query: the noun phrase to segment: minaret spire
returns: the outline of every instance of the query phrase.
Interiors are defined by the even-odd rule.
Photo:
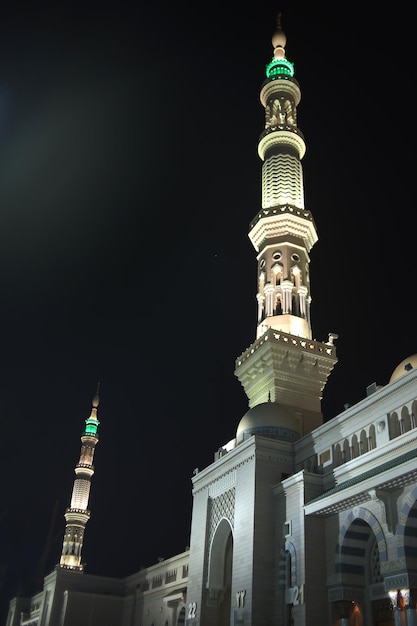
[[[97,416],[97,411],[99,404],[99,395],[100,383],[98,383],[97,390],[93,398],[90,416],[85,421],[85,429],[81,437],[81,449],[79,461],[75,468],[75,477],[70,504],[65,513],[66,524],[60,561],[58,567],[83,572],[84,566],[81,562],[81,555],[84,537],[85,527],[90,517],[90,512],[88,508],[88,504],[92,477],[94,473],[93,458],[98,439],[97,433],[99,424]]]
[[[274,48],[274,58],[285,58],[285,54],[286,36],[282,29],[281,20],[281,13],[279,12],[277,16],[277,27],[272,39],[272,43]]]
[[[266,67],[266,77],[261,87],[260,99],[265,111],[265,125],[258,142],[258,153],[262,163],[262,206],[250,224],[249,237],[257,253],[258,268],[256,341],[236,360],[236,374],[244,388],[249,400],[250,407],[269,400],[285,405],[302,417],[306,432],[322,423],[321,406],[322,391],[337,360],[333,343],[313,340],[310,313],[311,299],[309,269],[309,253],[318,239],[313,217],[305,207],[302,159],[306,150],[305,140],[297,122],[297,107],[301,99],[301,88],[294,76],[294,64],[286,58],[287,37],[281,26],[281,14],[278,14],[277,26],[272,38],[273,57]]]

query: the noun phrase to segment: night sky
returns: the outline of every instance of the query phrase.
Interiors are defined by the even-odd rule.
[[[293,62],[302,93],[297,120],[308,145],[303,161],[306,205],[315,218],[319,240],[310,253],[313,337],[326,342],[329,332],[338,333],[336,366],[324,391],[323,409],[325,421],[365,397],[368,384],[387,384],[396,364],[417,351],[415,326],[416,240],[415,165],[415,65],[414,4],[397,1],[394,12],[381,12],[380,3],[243,3],[87,2],[2,3],[0,17],[0,456],[1,471],[0,564],[3,568],[3,602],[30,583],[39,591],[42,578],[58,562],[83,428],[100,381],[99,436],[83,554],[87,573],[122,577],[183,551],[189,543],[192,471],[211,464],[215,450],[234,437],[238,422],[248,408],[245,394],[234,374],[235,360],[256,337],[256,254],[248,238],[249,223],[260,207],[261,164],[256,147],[265,120],[258,93],[272,52],[271,39],[279,10],[287,37],[287,58]]]

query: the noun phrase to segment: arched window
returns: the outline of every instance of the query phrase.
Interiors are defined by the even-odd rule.
[[[364,453],[368,452],[368,440],[367,435],[365,430],[362,430],[360,436],[360,454],[364,454]]]
[[[343,462],[345,462],[349,461],[351,457],[350,452],[350,448],[349,441],[346,439],[343,444]]]
[[[351,453],[351,458],[355,458],[359,456],[359,445],[357,435],[356,437],[356,433],[352,438]]]

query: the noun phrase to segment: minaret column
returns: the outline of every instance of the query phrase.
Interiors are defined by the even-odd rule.
[[[75,468],[75,477],[71,498],[71,502],[65,513],[66,524],[60,561],[58,567],[82,572],[84,567],[81,561],[85,527],[90,517],[90,513],[88,509],[91,481],[94,471],[93,463],[95,448],[98,442],[97,432],[99,423],[97,416],[97,410],[99,403],[99,386],[92,402],[92,408],[90,416],[85,422],[85,429],[81,437],[81,449],[79,461]]]
[[[307,299],[308,291],[306,287],[304,286],[300,286],[298,290],[300,313],[301,316],[309,320],[309,316],[307,308]]]
[[[321,342],[314,339],[310,317],[311,296],[310,289],[309,255],[318,238],[312,214],[305,206],[302,160],[306,150],[305,137],[298,126],[297,108],[301,100],[301,88],[294,75],[294,64],[286,58],[286,39],[279,16],[277,28],[272,38],[273,58],[266,66],[265,77],[260,89],[260,100],[265,112],[265,124],[258,141],[258,154],[262,162],[262,204],[249,226],[249,237],[257,254],[258,269],[257,317],[256,340],[237,358],[235,373],[242,385],[248,398],[250,408],[270,400],[285,406],[297,416],[302,415],[305,434],[322,424],[321,399],[329,375],[337,361],[336,350],[332,342]]]
[[[283,297],[282,310],[283,314],[292,314],[292,296],[293,284],[290,280],[286,280],[281,283]]]
[[[274,312],[274,286],[270,283],[268,283],[265,287],[264,292],[265,290],[265,313],[266,317],[268,317],[273,316]]]
[[[258,310],[258,324],[262,319],[263,313],[265,300],[265,296],[259,293],[257,294]]]

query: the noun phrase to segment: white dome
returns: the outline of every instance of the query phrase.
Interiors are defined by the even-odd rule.
[[[255,434],[275,439],[292,442],[300,438],[301,434],[301,423],[288,408],[279,404],[272,402],[266,402],[255,406],[248,410],[239,423],[236,434],[237,443],[239,443],[249,436]]]
[[[408,357],[401,362],[394,370],[392,374],[389,383],[393,382],[405,374],[411,369],[417,368],[417,353]]]

